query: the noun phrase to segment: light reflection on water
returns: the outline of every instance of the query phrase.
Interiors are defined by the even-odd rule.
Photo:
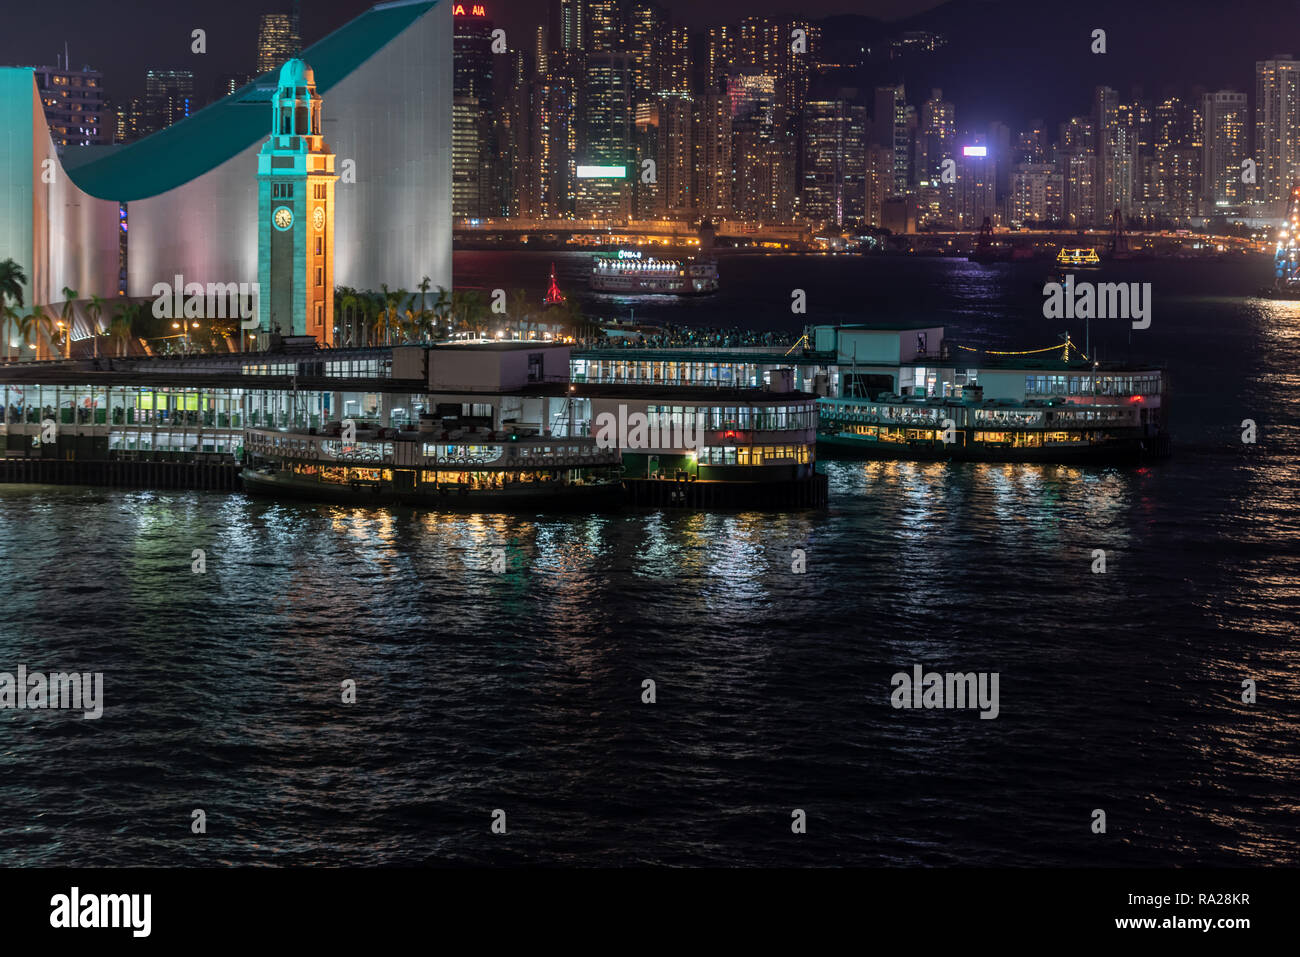
[[[1144,469],[831,461],[828,510],[785,514],[626,511],[597,516],[475,515],[278,503],[230,495],[0,486],[0,566],[7,570],[6,614],[0,617],[0,671],[12,665],[104,671],[107,703],[98,726],[50,714],[0,714],[0,755],[17,773],[0,779],[0,864],[528,862],[1129,864],[1300,864],[1294,784],[1300,721],[1295,642],[1300,610],[1300,400],[1291,383],[1300,362],[1300,314],[1275,303],[1188,302],[1155,316],[1156,346],[1175,370],[1176,458]],[[890,709],[890,675],[913,665],[1001,673],[1001,717]],[[175,811],[200,795],[223,825],[201,845],[176,836]],[[818,824],[799,842],[773,842],[790,808],[809,806]],[[484,842],[483,808],[510,806],[514,842]],[[1116,839],[1101,844],[1087,832],[1087,811],[1106,806]],[[1238,424],[1248,416],[1261,423],[1261,444],[1243,449]],[[790,573],[792,548],[807,549],[807,574]],[[1241,680],[1258,681],[1259,702],[1241,704]],[[340,704],[343,679],[357,680],[358,704]],[[971,321],[992,338],[1002,332],[987,311]],[[207,575],[191,574],[192,549],[207,550]],[[1090,572],[1094,548],[1107,550],[1107,574]],[[644,679],[656,681],[658,704],[640,703]],[[491,573],[491,548],[504,548],[507,571]]]

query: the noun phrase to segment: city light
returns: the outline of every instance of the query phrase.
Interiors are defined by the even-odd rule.
[[[626,166],[618,166],[578,165],[576,171],[577,178],[626,178]]]
[[[983,146],[965,146],[963,149],[963,156],[983,157],[987,156],[987,147]]]

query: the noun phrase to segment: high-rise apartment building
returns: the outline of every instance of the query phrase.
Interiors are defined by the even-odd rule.
[[[700,215],[718,219],[731,216],[733,208],[733,135],[731,101],[728,95],[720,91],[706,92],[697,99],[694,120],[695,206]]]
[[[1268,213],[1275,216],[1285,215],[1287,201],[1300,168],[1300,63],[1287,54],[1256,62],[1255,158],[1257,163],[1257,196],[1272,207]]]
[[[1206,213],[1213,213],[1213,208],[1238,205],[1253,198],[1253,189],[1243,182],[1243,161],[1248,158],[1247,130],[1248,126],[1248,107],[1246,94],[1228,90],[1222,90],[1203,95],[1201,115],[1203,126],[1203,152],[1201,164],[1203,183],[1201,194],[1207,206]]]
[[[33,67],[34,78],[53,141],[58,146],[105,145],[113,142],[115,129],[105,98],[102,73],[85,66],[78,70],[69,69],[66,64],[59,66],[43,66]]]

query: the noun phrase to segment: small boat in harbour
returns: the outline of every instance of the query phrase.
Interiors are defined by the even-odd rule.
[[[1087,247],[1062,247],[1058,252],[1056,259],[1056,266],[1061,269],[1079,269],[1100,268],[1101,260],[1095,248]]]
[[[596,253],[593,258],[590,286],[593,291],[623,294],[705,295],[717,292],[719,285],[717,262],[706,259],[663,259],[648,255],[639,250],[619,249],[612,253]]]

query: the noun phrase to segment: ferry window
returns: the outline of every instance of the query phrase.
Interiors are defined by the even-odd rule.
[[[1047,394],[1048,390],[1048,376],[1036,376],[1036,394]]]
[[[528,382],[538,382],[542,380],[543,372],[543,353],[530,353],[528,357]]]
[[[1035,384],[1034,376],[1026,376],[1025,387],[1025,394],[1031,394],[1034,392]]]

